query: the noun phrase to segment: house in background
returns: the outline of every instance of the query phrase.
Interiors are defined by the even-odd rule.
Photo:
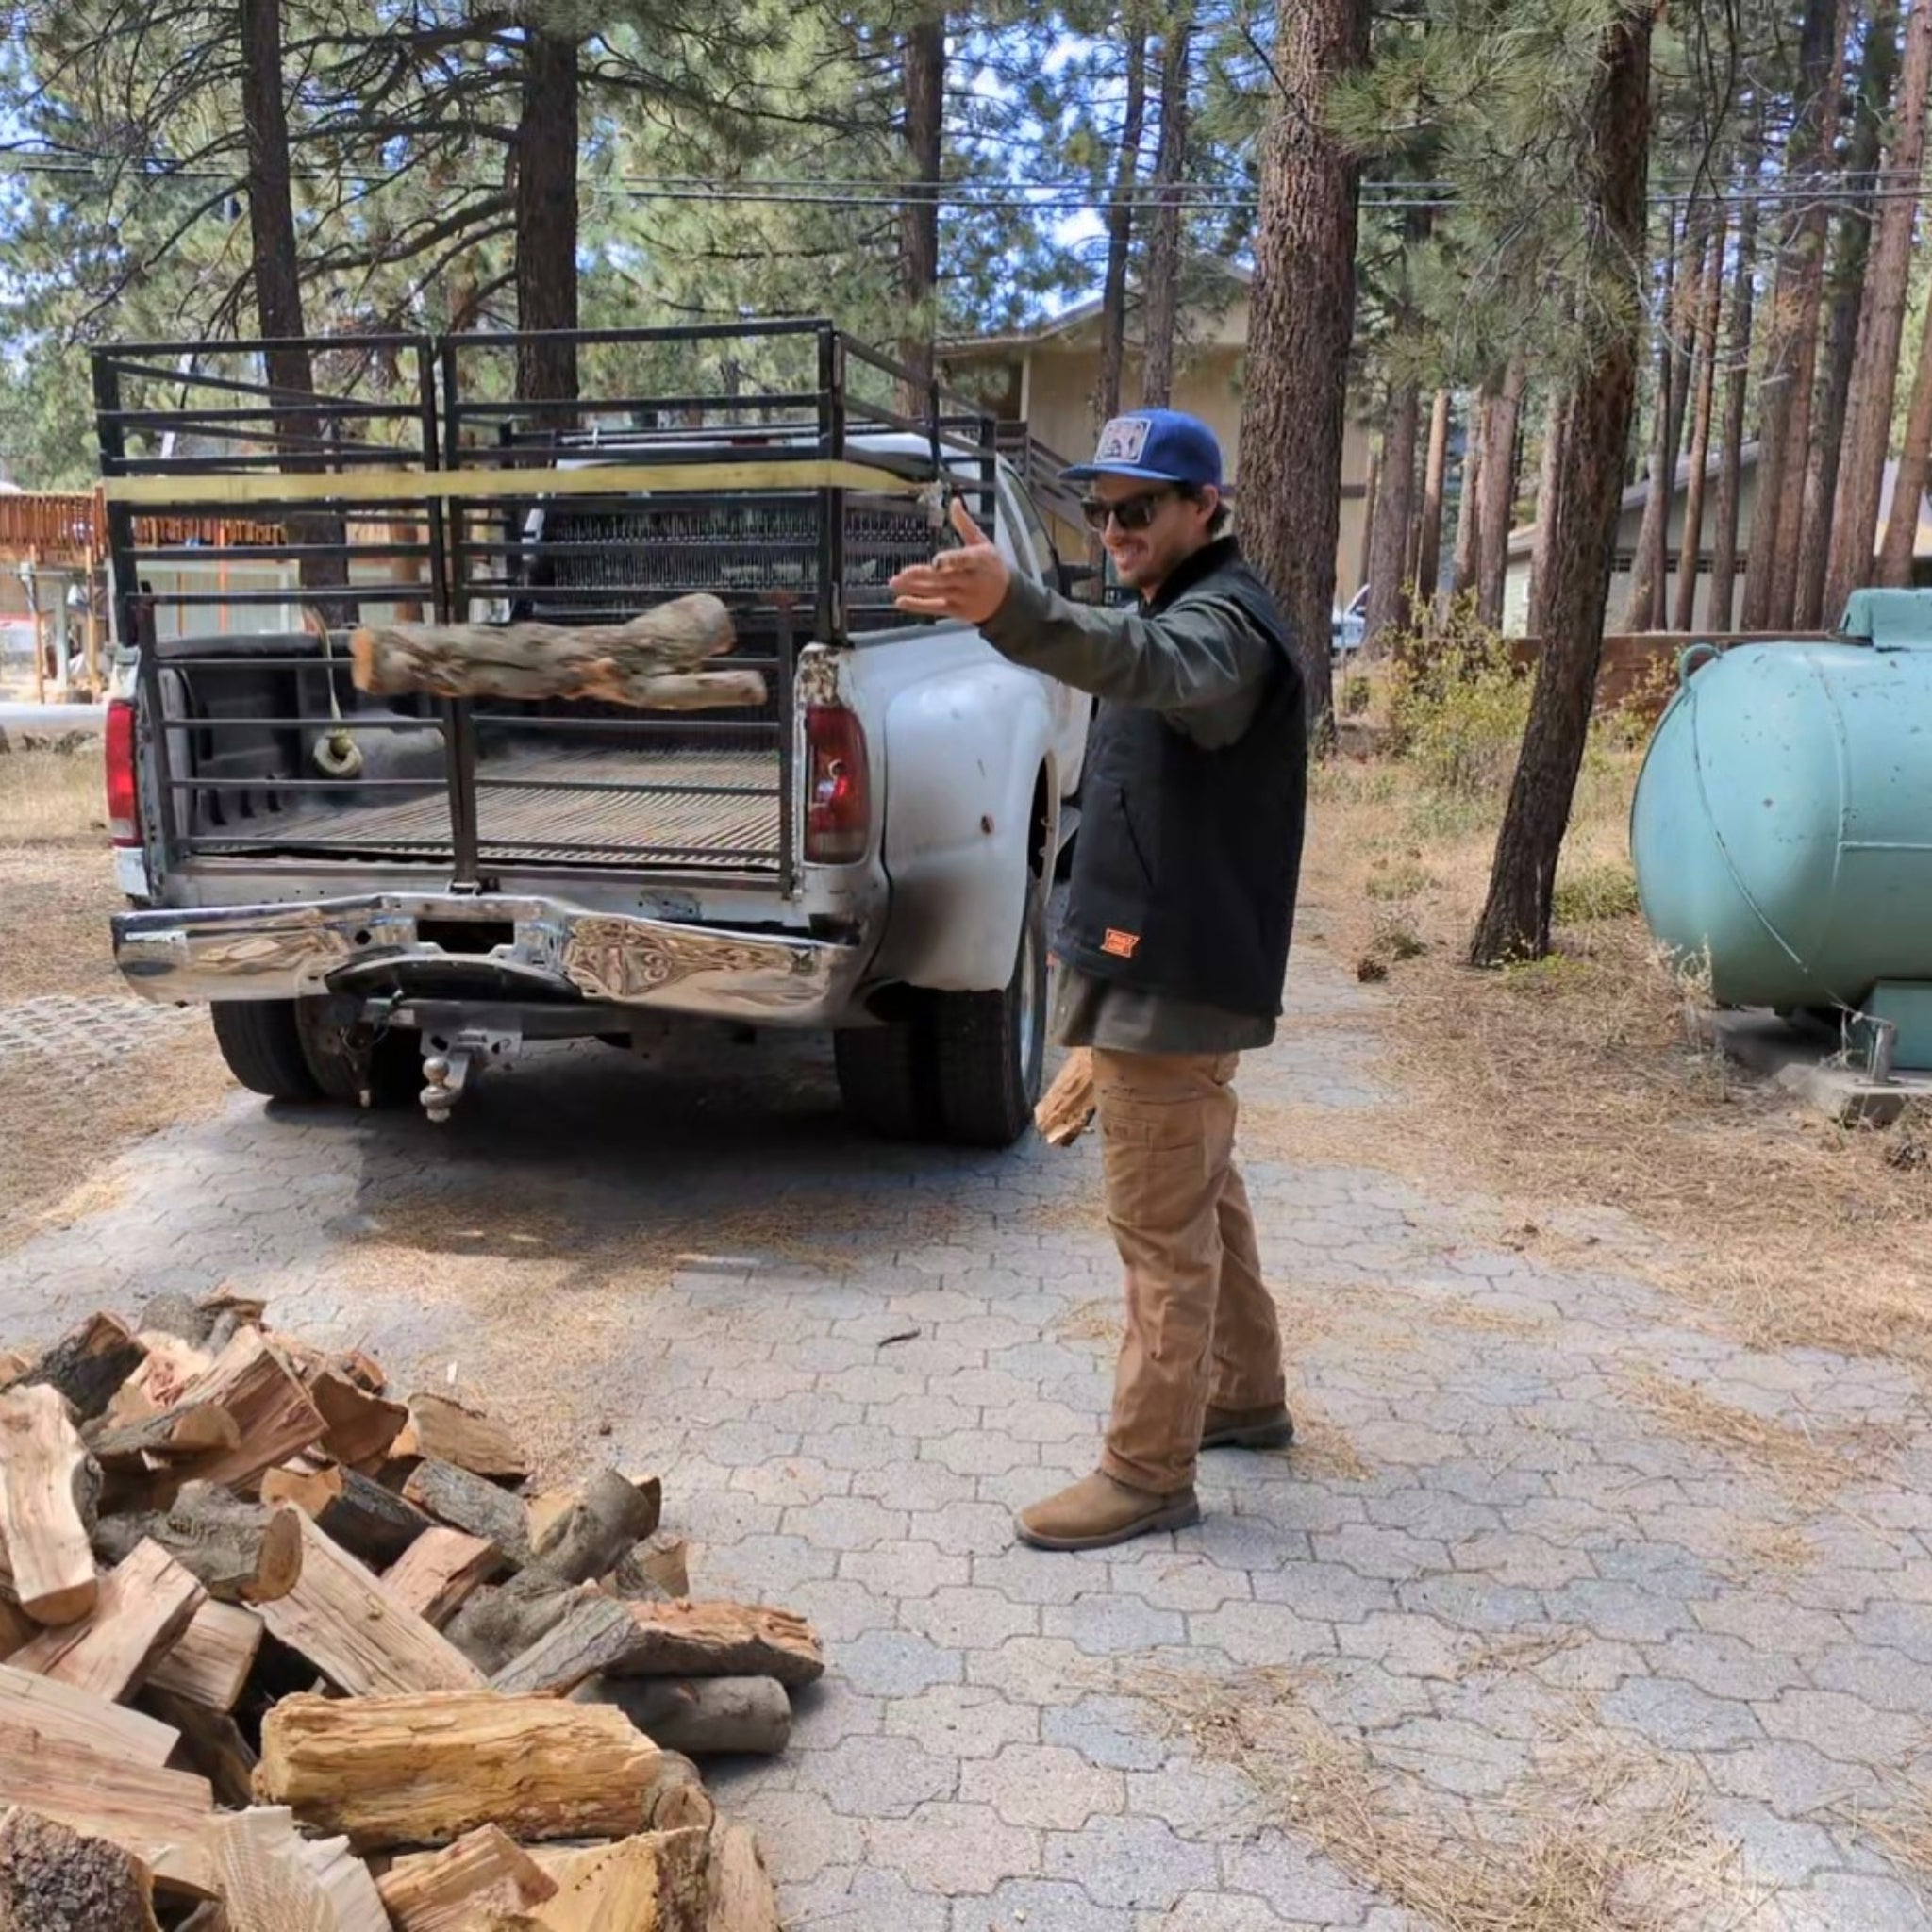
[[[1615,558],[1607,611],[1609,631],[1621,631],[1629,591],[1634,555],[1650,494],[1647,478],[1624,491],[1617,528]],[[1526,634],[1532,562],[1539,526],[1530,523],[1511,531],[1507,549],[1503,620],[1505,635],[1521,636]],[[1707,465],[1692,625],[1697,629],[1710,625],[1709,595],[1719,459],[1714,456]],[[1747,443],[1740,454],[1738,574],[1733,590],[1732,628],[1741,603],[1742,582],[1758,481],[1757,443]],[[1675,598],[1690,466],[1687,458],[1676,468],[1668,519],[1665,608],[1668,613]],[[1922,499],[1915,547],[1915,581],[1932,585],[1932,500]],[[1888,461],[1884,474],[1877,530],[1882,534],[1890,518],[1897,469],[1896,461]],[[1840,612],[1826,612],[1825,622],[1835,624]]]
[[[938,354],[947,380],[988,404],[1002,421],[1025,424],[1028,436],[1050,451],[1077,461],[1091,452],[1097,429],[1093,402],[1099,389],[1101,302],[1096,298],[1024,331],[943,343]],[[1221,441],[1239,526],[1240,426],[1249,323],[1251,273],[1236,265],[1214,262],[1203,266],[1228,282],[1222,303],[1184,305],[1171,404],[1208,422]],[[1351,419],[1345,421],[1340,535],[1337,549],[1336,603],[1344,606],[1362,582],[1371,435]],[[1141,394],[1141,364],[1136,341],[1137,315],[1130,309],[1122,391],[1124,408],[1132,408]],[[1064,557],[1083,555],[1084,539],[1076,530],[1055,528]]]

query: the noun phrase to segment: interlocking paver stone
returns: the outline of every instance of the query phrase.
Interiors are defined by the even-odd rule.
[[[402,1388],[459,1374],[517,1406],[551,1401],[532,1341],[557,1324],[553,1268],[507,1204],[485,1307],[386,1260],[380,1236],[450,1213],[475,1239],[479,1200],[518,1204],[618,1257],[591,1347],[558,1362],[594,1459],[663,1471],[669,1526],[689,1538],[698,1593],[781,1600],[817,1624],[829,1674],[796,1694],[792,1747],[780,1758],[715,1767],[721,1807],[758,1825],[791,1924],[838,1932],[1418,1932],[1412,1917],[1346,1875],[1308,1835],[1280,1830],[1280,1802],[1152,1702],[1295,1705],[1415,1800],[1491,1829],[1575,1731],[1690,1774],[1703,1823],[1774,1896],[1762,1923],[1810,1932],[1932,1932],[1932,1920],[1859,1821],[1895,1805],[1932,1732],[1932,1453],[1915,1443],[1808,1517],[1716,1448],[1678,1438],[1625,1397],[1632,1365],[1807,1427],[1913,1424],[1917,1384],[1894,1365],[1742,1348],[1712,1319],[1636,1280],[1498,1246],[1498,1205],[1271,1144],[1269,1108],[1358,1108],[1389,1085],[1360,1019],[1375,1001],[1317,954],[1300,953],[1278,1046],[1243,1059],[1250,1181],[1269,1263],[1296,1329],[1293,1402],[1361,1457],[1355,1471],[1310,1450],[1204,1457],[1201,1525],[1110,1552],[1058,1557],[1015,1547],[1010,1512],[1091,1467],[1111,1387],[1112,1338],[1081,1339],[1096,1309],[1118,1321],[1120,1266],[1098,1217],[1098,1146],[972,1155],[859,1142],[839,1125],[824,1046],[782,1041],[684,1076],[577,1046],[534,1048],[515,1083],[483,1084],[455,1132],[406,1117],[268,1113],[250,1098],[126,1151],[108,1205],[0,1255],[0,1341],[43,1345],[97,1306],[226,1286],[265,1296],[290,1329],[380,1355]],[[1624,1252],[1632,1223],[1549,1203],[1547,1226]],[[201,1024],[125,1000],[86,1028]],[[1797,1530],[1793,1561],[1755,1561],[1752,1536]],[[0,1046],[49,1018],[0,1003]],[[1514,1319],[1506,1330],[1469,1326],[1470,1307]]]

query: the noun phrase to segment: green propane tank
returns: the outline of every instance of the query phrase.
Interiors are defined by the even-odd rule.
[[[1707,956],[1714,997],[1723,1005],[1831,1013],[1886,1040],[1892,1065],[1932,1069],[1932,591],[1859,591],[1850,598],[1840,636],[1828,641],[1690,647],[1680,663],[1681,686],[1661,717],[1640,774],[1631,813],[1631,852],[1641,908],[1654,936],[1682,960]]]

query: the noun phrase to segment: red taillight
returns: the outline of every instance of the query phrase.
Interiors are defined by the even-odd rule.
[[[115,845],[137,845],[141,842],[139,834],[135,753],[135,706],[128,700],[115,699],[108,703],[104,730],[107,811],[110,837]]]
[[[807,805],[804,856],[808,863],[848,864],[865,857],[870,838],[869,774],[863,728],[857,714],[841,706],[809,706],[806,717],[807,762]]]

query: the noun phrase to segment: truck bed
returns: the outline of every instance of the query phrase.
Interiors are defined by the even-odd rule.
[[[632,862],[735,872],[777,871],[781,860],[779,760],[776,747],[747,749],[680,749],[527,748],[484,757],[477,769],[479,856],[497,862]],[[350,849],[360,858],[384,851],[401,858],[446,857],[452,841],[447,789],[440,782],[408,797],[391,793],[371,802],[305,804],[248,825],[251,851],[272,831],[275,847],[295,856],[325,856]],[[205,840],[202,850],[219,851],[219,836]],[[620,790],[582,790],[585,785],[619,786]]]

